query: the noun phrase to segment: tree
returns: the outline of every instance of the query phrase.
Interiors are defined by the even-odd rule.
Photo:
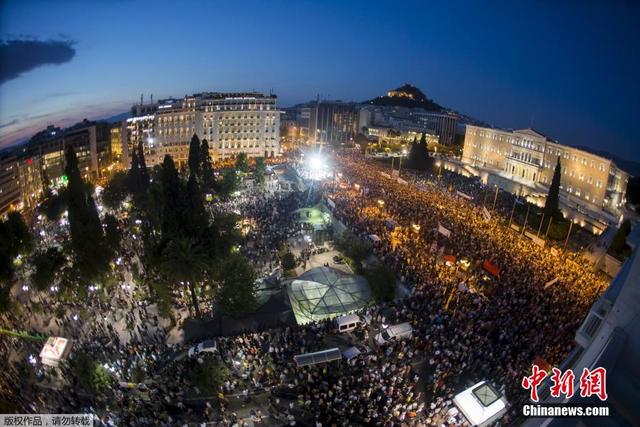
[[[164,275],[174,286],[179,283],[187,285],[190,295],[193,308],[197,317],[201,315],[199,305],[196,285],[203,280],[210,265],[210,260],[203,248],[198,242],[191,238],[182,237],[169,242],[162,252],[162,259],[160,265],[160,270]]]
[[[132,152],[132,156],[130,168],[128,172],[128,189],[131,194],[137,194],[141,192],[140,183],[141,182],[140,169],[138,150],[134,148]]]
[[[264,157],[257,157],[256,160],[254,174],[255,179],[257,183],[262,184],[264,183],[264,176],[266,172],[266,165]]]
[[[626,242],[627,237],[630,233],[632,228],[629,219],[625,219],[616,233],[609,248],[608,252],[616,257],[616,258],[623,259],[627,257],[631,254],[631,250],[630,246]]]
[[[39,204],[39,210],[44,213],[47,218],[51,221],[55,221],[59,220],[63,212],[68,209],[67,194],[66,189],[62,189],[56,192],[50,189],[46,192],[44,200]]]
[[[185,235],[197,238],[203,234],[208,225],[207,215],[204,206],[203,196],[198,184],[195,174],[190,174],[187,184],[186,200],[185,223],[184,221]]]
[[[395,284],[396,280],[394,272],[383,263],[379,263],[366,273],[366,277],[370,286],[375,301],[379,303],[392,301],[395,295]]]
[[[545,218],[547,218],[546,223],[553,218],[555,220],[561,219],[561,215],[559,209],[559,194],[561,179],[561,166],[560,157],[558,157],[552,180],[545,203],[544,210],[543,210]]]
[[[626,198],[629,203],[636,206],[636,211],[640,213],[640,175],[635,177],[629,178],[626,190]]]
[[[170,240],[174,237],[181,235],[181,228],[183,225],[183,216],[185,204],[183,187],[171,156],[165,155],[160,175],[162,190],[162,231],[163,237],[166,241]]]
[[[109,387],[111,382],[111,378],[105,368],[88,354],[83,352],[76,355],[72,362],[71,366],[74,378],[77,384],[84,389],[96,393],[106,391]]]
[[[367,241],[358,237],[350,231],[345,231],[339,239],[337,239],[336,246],[338,250],[353,261],[356,273],[361,273],[363,268],[363,261],[366,261],[372,250],[370,242]]]
[[[193,386],[197,387],[201,394],[208,395],[214,395],[221,390],[219,389],[229,376],[229,372],[225,365],[217,358],[207,355],[205,355],[201,362],[194,364],[190,372],[190,379]]]
[[[429,155],[428,150],[428,145],[426,139],[426,134],[422,133],[420,141],[418,145],[417,156],[416,160],[417,162],[417,169],[423,171],[430,171],[432,164],[431,166],[432,161]]]
[[[32,261],[35,268],[35,271],[31,278],[37,289],[41,291],[46,290],[54,281],[57,273],[65,264],[66,260],[61,250],[55,247],[51,247],[44,251],[37,252],[34,256]]]
[[[141,194],[145,194],[148,188],[150,179],[147,167],[144,153],[144,149],[142,139],[138,143],[138,148],[139,170],[139,177],[140,181],[139,185]]]
[[[241,152],[236,156],[235,163],[235,169],[241,172],[246,173],[249,171],[249,167],[248,163],[247,154],[243,152]]]
[[[202,187],[204,191],[211,191],[213,188],[215,183],[215,179],[213,167],[209,149],[209,145],[207,140],[203,139],[201,144],[200,151],[200,159],[201,163],[200,167]]]
[[[11,212],[5,221],[0,221],[0,313],[10,310],[11,306],[11,284],[14,274],[14,261],[18,255],[27,255],[32,249],[32,239],[28,229],[21,216],[18,212]]]
[[[103,204],[108,208],[112,210],[117,210],[128,195],[128,177],[126,172],[118,171],[112,177],[109,182],[105,187],[101,194]]]
[[[282,256],[281,260],[281,264],[284,271],[288,271],[293,269],[296,268],[296,261],[294,255],[289,251],[288,251]]]
[[[119,227],[117,218],[111,214],[107,214],[104,218],[105,238],[106,244],[109,248],[114,254],[120,251],[121,244],[120,246],[121,241],[122,233]]]
[[[417,169],[418,167],[418,160],[419,152],[418,154],[419,149],[417,140],[414,136],[414,138],[410,146],[410,149],[408,157],[406,164],[407,164],[407,168],[413,169]]]
[[[231,169],[227,169],[223,174],[222,180],[219,185],[218,191],[219,195],[222,199],[228,199],[231,195],[231,194],[237,190],[239,184],[237,175],[235,170]]]
[[[131,166],[128,176],[128,188],[130,193],[132,194],[137,205],[141,205],[146,195],[149,185],[150,180],[148,171],[146,165],[144,154],[144,149],[142,141],[139,141],[138,146],[133,150]]]
[[[99,278],[108,270],[110,258],[109,253],[104,242],[104,234],[95,204],[88,187],[81,177],[78,167],[78,160],[71,145],[67,151],[65,172],[69,180],[68,187],[68,211],[71,239],[71,244],[75,257],[75,266],[82,279],[91,282]]]
[[[200,170],[201,164],[201,148],[200,141],[197,135],[195,133],[191,139],[189,148],[188,163],[189,168],[190,176],[199,177],[201,176]]]
[[[256,298],[256,287],[255,283],[257,275],[253,267],[244,256],[237,254],[233,254],[223,260],[219,269],[217,279],[219,284],[215,296],[215,300],[220,310],[229,315],[234,316],[240,316],[254,311],[258,305]]]

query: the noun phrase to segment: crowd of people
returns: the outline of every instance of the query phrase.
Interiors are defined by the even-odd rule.
[[[436,397],[451,398],[451,387],[466,378],[489,379],[504,390],[516,413],[526,394],[520,386],[521,377],[528,373],[534,360],[539,356],[554,364],[561,362],[571,349],[573,335],[597,295],[606,285],[606,279],[595,274],[577,254],[567,253],[556,256],[505,226],[500,215],[486,220],[481,206],[457,195],[460,190],[477,200],[482,197],[482,186],[472,181],[456,187],[456,183],[423,174],[403,174],[404,183],[385,178],[379,165],[366,161],[356,154],[342,155],[335,159],[343,178],[340,186],[335,182],[327,183],[328,195],[335,205],[334,215],[363,238],[373,234],[381,237],[375,249],[379,257],[394,268],[404,281],[416,285],[406,320],[412,321],[420,341],[426,346],[430,369],[429,387]],[[451,255],[477,265],[486,260],[499,267],[499,277],[481,284],[476,292],[457,291],[463,278],[455,266],[438,260],[436,254]],[[388,218],[400,225],[390,230]],[[437,231],[440,226],[447,230],[449,235]],[[544,285],[555,279],[553,286]]]
[[[268,394],[268,409],[251,411],[256,422],[269,419],[270,425],[377,425],[381,426],[456,425],[462,421],[452,406],[453,395],[477,380],[488,380],[507,395],[511,410],[503,423],[513,420],[526,396],[519,383],[537,356],[557,365],[571,349],[573,334],[606,281],[590,271],[575,254],[567,253],[558,258],[502,225],[499,214],[486,221],[479,204],[455,195],[458,189],[478,201],[487,189],[473,180],[446,174],[442,177],[403,172],[404,184],[381,176],[382,168],[354,153],[342,153],[335,159],[340,178],[326,181],[321,190],[332,203],[333,216],[362,238],[378,235],[374,255],[397,271],[400,281],[413,290],[410,297],[366,308],[361,314],[370,321],[355,332],[361,342],[371,344],[371,334],[383,325],[411,322],[414,336],[380,346],[374,345],[351,360],[297,367],[292,356],[325,349],[337,333],[335,322],[326,321],[216,338],[216,352],[184,357],[188,344],[168,345],[169,324],[156,314],[150,301],[133,297],[123,276],[123,284],[107,301],[91,294],[87,300],[67,303],[59,330],[75,340],[73,348],[105,363],[106,369],[123,385],[112,389],[108,401],[94,401],[71,384],[40,388],[28,379],[34,367],[14,355],[37,354],[42,343],[13,339],[0,339],[2,355],[12,362],[1,374],[2,393],[22,412],[60,413],[95,412],[104,425],[243,425],[230,403],[235,395],[251,407],[253,397]],[[214,209],[237,213],[250,224],[242,252],[251,260],[262,277],[270,274],[279,267],[278,251],[296,232],[294,211],[304,203],[306,193],[247,191]],[[189,377],[190,369],[205,358],[216,358],[231,371],[218,394],[196,405],[185,396],[192,388]],[[473,267],[488,259],[500,269],[499,277],[483,280],[479,266],[462,275],[458,268],[441,261],[444,254],[466,259]],[[140,269],[136,244],[124,245],[123,269]],[[23,329],[30,313],[10,314],[2,318],[3,325]],[[93,315],[79,321],[74,315],[82,306]],[[438,232],[439,225],[451,232],[448,236]],[[504,211],[508,203],[501,201],[497,206]],[[476,281],[474,287],[459,285]],[[557,278],[552,287],[543,285]],[[139,383],[133,389],[126,383]]]

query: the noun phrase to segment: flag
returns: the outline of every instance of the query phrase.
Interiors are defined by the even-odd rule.
[[[451,233],[450,230],[449,230],[438,223],[438,232],[448,238],[449,238]]]
[[[491,218],[491,216],[489,212],[486,207],[483,206],[482,209],[482,213],[486,221],[489,221]]]
[[[474,199],[470,196],[460,191],[458,191],[455,193],[459,196],[468,200],[471,200]]]

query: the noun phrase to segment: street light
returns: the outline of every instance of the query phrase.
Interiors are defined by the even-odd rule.
[[[378,203],[380,207],[384,206],[385,203],[384,200],[380,199],[378,199],[377,202]]]

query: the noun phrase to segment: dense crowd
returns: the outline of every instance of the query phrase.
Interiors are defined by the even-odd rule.
[[[519,384],[522,376],[529,372],[536,357],[542,357],[556,365],[571,351],[573,334],[606,281],[595,274],[577,255],[570,253],[558,257],[504,226],[500,217],[485,220],[481,207],[456,194],[456,182],[440,182],[434,177],[412,174],[403,176],[407,184],[384,178],[378,165],[344,154],[336,159],[345,181],[340,186],[333,182],[327,186],[333,189],[329,196],[335,204],[335,216],[364,238],[373,233],[381,238],[375,249],[379,257],[394,267],[404,281],[416,285],[408,315],[418,332],[418,339],[426,346],[430,369],[430,387],[438,397],[450,398],[450,386],[465,378],[488,379],[503,387],[514,408],[526,397]],[[488,260],[500,268],[499,278],[480,282],[474,292],[464,292],[460,282],[473,279],[447,263],[437,262],[437,253],[468,260],[472,266]],[[482,196],[482,185],[460,179],[464,192],[476,199]],[[440,225],[451,232],[448,237],[437,231]],[[557,283],[545,289],[545,283],[557,278]],[[388,219],[392,219],[399,227],[390,228]],[[444,308],[455,293],[448,311]]]
[[[462,387],[486,378],[506,394],[512,409],[505,423],[514,417],[526,396],[518,384],[537,356],[557,365],[571,349],[573,333],[605,282],[571,253],[556,257],[501,224],[499,214],[487,222],[480,205],[455,195],[457,189],[479,200],[487,189],[476,181],[446,174],[442,177],[404,173],[405,185],[380,176],[381,168],[355,154],[342,154],[335,159],[342,178],[324,184],[323,192],[335,204],[333,215],[363,239],[375,234],[381,239],[373,246],[377,257],[395,269],[402,283],[413,290],[410,297],[367,308],[362,314],[371,321],[356,331],[357,341],[371,343],[371,334],[382,325],[411,321],[414,337],[371,348],[350,360],[297,368],[292,356],[325,349],[338,332],[332,320],[216,339],[217,352],[181,358],[188,346],[166,344],[168,325],[150,311],[150,301],[133,299],[126,286],[119,287],[108,302],[93,296],[65,307],[60,329],[76,340],[75,347],[106,363],[107,368],[124,386],[112,389],[110,402],[94,402],[72,385],[44,390],[28,384],[30,366],[23,360],[12,360],[12,354],[37,354],[40,344],[14,339],[0,339],[2,355],[13,362],[1,372],[3,396],[11,395],[15,406],[24,412],[92,412],[98,414],[105,425],[198,425],[209,421],[221,425],[243,425],[230,406],[232,396],[240,396],[250,406],[252,397],[268,394],[268,411],[253,410],[255,422],[269,418],[272,424],[329,426],[356,425],[404,426],[457,424],[461,421],[452,408],[452,398]],[[242,249],[263,277],[279,267],[278,250],[295,234],[294,213],[307,196],[299,193],[247,191],[214,209],[224,212],[235,212],[248,221],[247,243]],[[231,373],[218,394],[201,406],[187,400],[190,367],[211,356],[227,366]],[[122,263],[125,270],[139,270],[136,245],[129,240]],[[443,254],[467,259],[472,267],[465,272],[442,261]],[[3,325],[22,329],[31,313],[3,317]],[[500,278],[488,278],[478,266],[485,259],[500,267]],[[72,329],[81,305],[98,315],[87,318],[77,330]],[[126,384],[137,379],[146,385],[130,389]],[[439,224],[452,233],[447,237],[437,231]],[[497,208],[508,211],[508,202],[500,201]],[[124,323],[125,336],[112,325]],[[558,282],[547,288],[543,285],[556,277]]]

